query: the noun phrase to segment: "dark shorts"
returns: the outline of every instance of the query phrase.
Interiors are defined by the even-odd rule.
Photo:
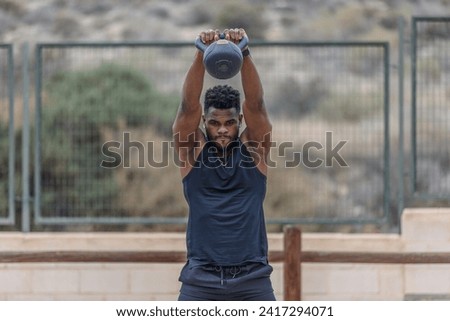
[[[182,284],[180,291],[179,301],[244,301],[248,300],[255,301],[276,301],[270,279],[273,269],[269,264],[255,263],[251,263],[239,266],[218,266],[210,265],[190,266],[188,262],[182,269],[179,280]]]

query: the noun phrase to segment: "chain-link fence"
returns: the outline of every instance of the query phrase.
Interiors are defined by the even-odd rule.
[[[0,225],[14,225],[22,210],[21,222],[32,229],[48,228],[62,230],[85,224],[82,229],[110,229],[115,225],[135,230],[148,225],[185,224],[187,208],[171,141],[171,126],[179,104],[181,87],[195,51],[192,43],[69,43],[39,44],[34,48],[34,62],[28,76],[23,69],[24,102],[35,93],[35,108],[14,114],[14,102],[21,95],[16,91],[12,45],[0,45],[0,160]],[[251,51],[263,82],[266,103],[273,126],[273,146],[269,161],[268,191],[265,202],[267,221],[274,224],[345,224],[388,223],[400,200],[392,198],[396,175],[390,175],[389,90],[390,49],[387,42],[252,42]],[[422,204],[448,205],[450,189],[450,151],[446,142],[450,129],[449,84],[450,18],[419,18],[412,18],[411,59],[411,187],[406,194],[406,206]],[[239,77],[224,81],[206,76],[205,87],[227,83],[242,91]],[[23,139],[22,153],[17,152],[14,137]],[[14,127],[15,122],[23,117],[24,124]],[[399,166],[399,177],[403,176],[405,166]],[[29,178],[24,169],[34,169]],[[33,60],[25,54],[23,63]],[[16,189],[21,175],[23,184]],[[25,156],[21,171],[17,169]],[[29,82],[32,88],[24,88]]]
[[[192,60],[194,47],[190,44],[43,44],[37,47],[36,55],[37,85],[37,156],[36,187],[36,221],[45,224],[94,223],[181,223],[185,221],[186,205],[182,195],[179,173],[173,160],[173,149],[170,143],[170,129],[179,101],[179,93],[186,72]],[[252,45],[252,52],[265,88],[267,106],[272,119],[274,130],[266,209],[268,221],[274,223],[359,223],[380,221],[386,217],[389,199],[388,80],[389,51],[387,43],[257,43]],[[217,81],[207,76],[205,87],[226,82],[241,89],[239,77],[226,81]]]
[[[261,46],[261,55],[255,54],[256,61],[263,66],[262,75],[266,87],[268,108],[274,119],[274,139],[276,146],[271,153],[277,164],[269,175],[269,192],[265,203],[270,221],[295,223],[320,222],[326,224],[367,222],[380,220],[388,216],[389,188],[389,165],[388,100],[389,80],[388,76],[389,48],[386,43],[303,43],[296,45]]]
[[[173,167],[173,154],[170,148],[172,122],[179,103],[179,88],[193,51],[184,44],[67,44],[39,45],[36,50],[37,92],[37,145],[35,179],[37,183],[35,212],[36,221],[49,224],[88,223],[121,224],[125,222],[143,223],[182,223],[183,204],[175,183],[178,173]]]
[[[449,205],[450,191],[450,146],[448,142],[450,135],[450,17],[436,18],[417,17],[412,19],[412,161],[412,189],[414,196],[420,199],[433,200],[441,205]]]

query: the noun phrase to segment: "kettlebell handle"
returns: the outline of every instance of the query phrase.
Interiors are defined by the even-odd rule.
[[[203,52],[207,49],[208,45],[207,45],[202,42],[200,37],[197,37],[195,42],[195,46],[200,50]],[[243,50],[248,43],[248,37],[245,35],[237,45],[239,49]],[[223,33],[221,33],[219,37],[221,39],[225,39],[225,34]]]

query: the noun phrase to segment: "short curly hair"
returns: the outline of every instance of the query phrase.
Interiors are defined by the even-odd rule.
[[[225,109],[236,108],[236,110],[239,114],[241,108],[240,105],[240,92],[228,85],[218,85],[208,89],[205,94],[204,107],[204,112],[206,115],[210,107],[213,107],[219,109]]]

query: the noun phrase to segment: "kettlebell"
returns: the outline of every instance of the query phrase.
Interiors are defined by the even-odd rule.
[[[205,68],[210,75],[218,79],[228,79],[233,77],[240,71],[243,61],[242,51],[248,43],[248,37],[244,36],[241,40],[238,45],[237,45],[232,42],[225,39],[225,35],[223,32],[219,37],[220,39],[208,45],[204,44],[198,36],[195,42],[196,47],[204,53],[203,61]]]

